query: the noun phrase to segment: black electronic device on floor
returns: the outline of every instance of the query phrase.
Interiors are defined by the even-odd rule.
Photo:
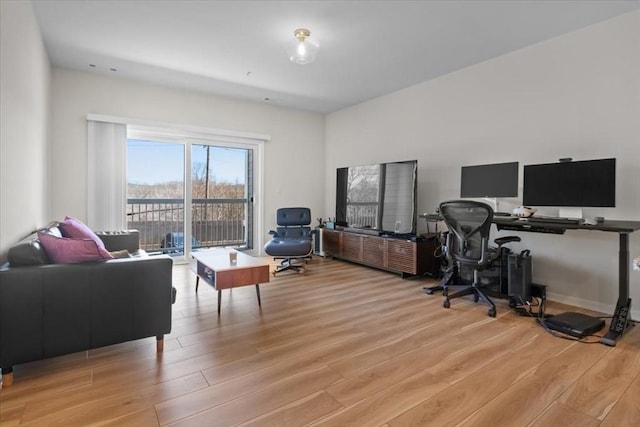
[[[602,329],[606,322],[602,319],[584,314],[575,312],[566,312],[561,314],[550,317],[543,321],[547,328],[572,336],[579,338],[583,338],[594,334]]]
[[[514,299],[519,304],[524,304],[531,301],[532,271],[532,262],[529,250],[523,250],[518,254],[512,253],[508,254],[507,261],[507,270],[508,278],[507,280],[509,297]]]

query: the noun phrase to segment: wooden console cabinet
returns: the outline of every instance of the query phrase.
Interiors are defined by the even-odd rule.
[[[437,266],[434,254],[437,245],[435,237],[429,238],[416,242],[390,237],[384,237],[322,228],[322,249],[325,254],[333,257],[377,268],[399,273],[403,276],[427,274],[437,275]]]

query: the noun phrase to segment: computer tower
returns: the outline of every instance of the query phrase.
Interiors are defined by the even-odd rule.
[[[507,260],[508,268],[508,295],[518,304],[529,301],[531,300],[532,270],[532,262],[529,250],[524,250],[518,254],[510,253]]]

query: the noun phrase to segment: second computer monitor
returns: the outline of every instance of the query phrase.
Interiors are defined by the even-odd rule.
[[[469,166],[463,166],[461,169],[461,181],[460,196],[463,198],[485,198],[518,197],[518,174],[519,162],[510,162],[508,163],[503,163]]]
[[[611,158],[580,161],[563,161],[556,163],[524,165],[523,204],[530,206],[585,207],[615,207],[616,185],[616,158]]]

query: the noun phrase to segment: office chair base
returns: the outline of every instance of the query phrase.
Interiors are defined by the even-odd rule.
[[[475,285],[465,287],[465,288],[449,296],[449,287],[445,285],[443,292],[444,297],[443,306],[445,308],[450,308],[450,299],[461,297],[469,295],[473,295],[473,299],[475,303],[479,302],[481,299],[483,303],[489,306],[488,315],[491,317],[496,317],[497,312],[496,307],[492,300],[485,293],[485,292]]]
[[[446,286],[450,284],[454,277],[457,272],[454,268],[450,268],[445,271],[443,276],[438,284],[430,287],[424,287],[423,290],[427,295],[431,295],[439,291],[443,291]]]

